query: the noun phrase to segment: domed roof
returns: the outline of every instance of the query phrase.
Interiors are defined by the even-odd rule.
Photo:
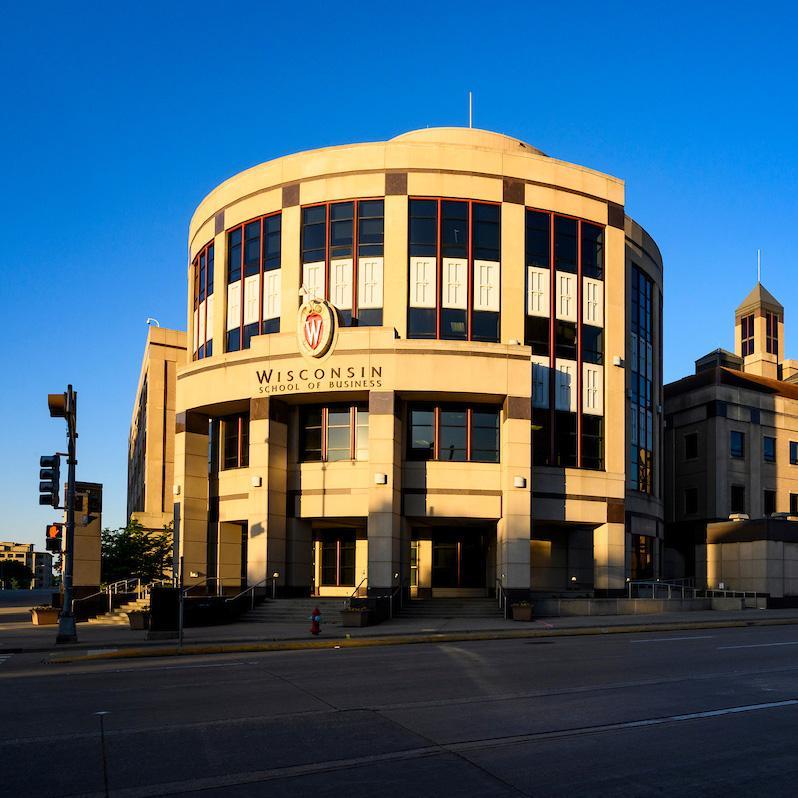
[[[545,156],[543,152],[520,140],[496,132],[464,127],[434,127],[410,131],[393,138],[389,141],[415,143],[448,144],[478,147],[517,153],[522,152]]]

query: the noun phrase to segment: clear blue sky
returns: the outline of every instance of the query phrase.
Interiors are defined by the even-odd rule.
[[[786,3],[459,3],[401,2],[385,15],[379,3],[7,3],[0,38],[3,247],[0,297],[3,319],[0,461],[0,538],[43,543],[43,526],[54,514],[37,506],[38,456],[63,446],[63,422],[48,417],[45,397],[72,382],[80,393],[79,479],[105,483],[104,525],[121,525],[125,514],[127,433],[149,315],[168,327],[185,328],[186,227],[195,205],[219,182],[246,167],[293,151],[348,142],[384,139],[416,127],[467,124],[467,90],[475,92],[475,125],[520,137],[554,157],[608,172],[627,181],[627,211],[654,235],[665,257],[666,381],[691,372],[695,358],[718,346],[732,348],[732,310],[755,283],[756,248],[763,248],[763,283],[786,305],[786,353],[798,358],[798,313],[794,273],[798,210],[795,9]]]

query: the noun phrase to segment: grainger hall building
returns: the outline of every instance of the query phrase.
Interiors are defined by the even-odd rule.
[[[350,595],[357,586],[379,593],[403,584],[418,597],[487,595],[499,581],[513,595],[572,590],[607,595],[623,589],[627,578],[659,575],[663,532],[661,449],[662,427],[662,260],[654,240],[624,212],[624,183],[617,178],[548,157],[526,143],[492,132],[444,127],[415,131],[384,142],[335,147],[283,157],[240,173],[213,190],[198,206],[189,228],[187,355],[176,371],[173,510],[185,572],[195,580],[218,577],[229,590],[279,574],[277,587],[287,595]]]

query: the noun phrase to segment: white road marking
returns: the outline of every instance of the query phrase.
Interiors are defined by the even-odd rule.
[[[681,641],[692,640],[711,639],[715,636],[685,636],[683,637],[657,638],[630,640],[629,643],[647,643],[658,642]]]
[[[753,644],[735,645],[718,647],[718,650],[740,649],[751,648],[768,647],[783,646],[798,645],[798,641],[790,641],[788,642],[779,642],[771,643]]]

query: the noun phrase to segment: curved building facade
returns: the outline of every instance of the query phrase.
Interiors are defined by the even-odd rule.
[[[512,594],[574,590],[601,595],[623,590],[627,578],[658,575],[663,530],[660,486],[662,261],[654,241],[624,213],[624,182],[589,169],[553,159],[519,140],[480,130],[447,128],[411,132],[386,142],[340,146],[283,157],[237,174],[210,193],[196,209],[189,230],[188,361],[177,373],[174,510],[187,580],[217,579],[230,591],[277,576],[278,589],[288,594],[350,595],[358,588],[379,594],[402,585],[416,596],[481,595],[495,591],[497,579]]]

